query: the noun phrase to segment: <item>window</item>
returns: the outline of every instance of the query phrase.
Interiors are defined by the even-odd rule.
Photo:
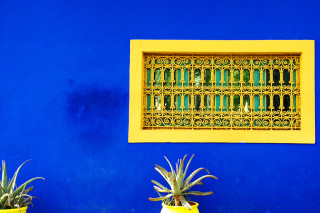
[[[131,44],[130,79],[130,105],[129,142],[258,142],[281,143],[315,143],[314,103],[314,41],[153,41],[133,40]]]
[[[300,113],[300,82],[299,78],[300,70],[300,55],[289,54],[281,55],[219,55],[155,54],[146,53],[144,57],[144,97],[143,128],[196,129],[252,129],[259,130],[300,129],[301,118]]]

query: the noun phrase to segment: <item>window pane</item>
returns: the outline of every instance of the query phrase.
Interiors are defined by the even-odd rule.
[[[160,69],[155,69],[155,86],[160,86],[161,85],[160,80],[161,82],[161,73]]]
[[[200,107],[201,99],[199,95],[196,95],[195,98],[195,110],[198,111],[200,110]]]
[[[210,86],[211,74],[211,72],[208,68],[205,72],[205,84],[206,86]]]
[[[166,69],[165,72],[165,84],[166,86],[170,86],[171,76],[171,74],[170,69]]]
[[[234,73],[234,86],[239,86],[240,77],[240,73],[239,70],[235,70]]]
[[[234,106],[234,111],[239,111],[240,110],[239,105],[240,107],[240,96],[239,95],[235,95],[233,98]]]
[[[154,97],[155,105],[155,109],[157,110],[161,110],[161,97],[160,96],[156,96]]]
[[[283,106],[284,104],[284,111],[289,111],[290,110],[289,106],[290,108],[290,96],[288,95],[284,95]]]
[[[245,95],[243,98],[244,112],[249,112],[250,111],[249,106],[250,108],[250,99],[249,95]]]
[[[204,98],[204,102],[205,110],[210,110],[210,104],[211,100],[210,95],[205,95]]]
[[[164,98],[164,104],[165,110],[170,110],[171,102],[171,97],[168,95],[167,94]]]
[[[283,73],[284,84],[287,86],[289,85],[290,77],[290,75],[289,70],[285,69]]]
[[[195,86],[200,86],[201,76],[201,72],[198,68],[197,70],[195,70],[194,76],[195,82]]]
[[[275,69],[273,72],[273,78],[274,84],[272,85],[277,86],[279,85],[280,78],[280,74],[279,70]]]
[[[246,86],[250,85],[249,84],[250,78],[250,74],[249,70],[244,70],[243,76],[243,80]]]
[[[280,104],[280,99],[279,95],[274,95],[273,99],[273,103],[274,109],[275,111],[279,110]]]

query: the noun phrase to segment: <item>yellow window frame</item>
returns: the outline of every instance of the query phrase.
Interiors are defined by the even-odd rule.
[[[314,40],[250,40],[223,41],[213,40],[131,40],[130,49],[130,91],[129,114],[129,143],[162,142],[207,142],[262,143],[294,143],[311,144],[315,143],[315,114],[314,65]],[[143,129],[143,88],[144,76],[143,57],[144,53],[161,53],[208,54],[282,54],[286,53],[295,54],[300,54],[301,59],[300,76],[300,86],[301,128],[298,130],[246,130],[192,129]]]

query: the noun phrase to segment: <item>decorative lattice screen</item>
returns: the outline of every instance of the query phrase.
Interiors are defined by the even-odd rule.
[[[279,55],[216,55],[212,54],[200,55],[178,54],[144,54],[143,128],[165,128],[176,129],[180,128],[195,129],[254,129],[258,130],[300,129],[301,118],[300,105],[300,91],[299,84],[300,56],[291,54]]]

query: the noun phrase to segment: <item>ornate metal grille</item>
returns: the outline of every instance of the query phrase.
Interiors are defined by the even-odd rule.
[[[212,54],[200,55],[176,54],[144,54],[143,128],[165,128],[176,129],[180,128],[195,129],[231,129],[280,130],[288,129],[295,130],[300,129],[301,120],[299,79],[300,65],[300,55],[291,54],[277,55],[216,55]]]

